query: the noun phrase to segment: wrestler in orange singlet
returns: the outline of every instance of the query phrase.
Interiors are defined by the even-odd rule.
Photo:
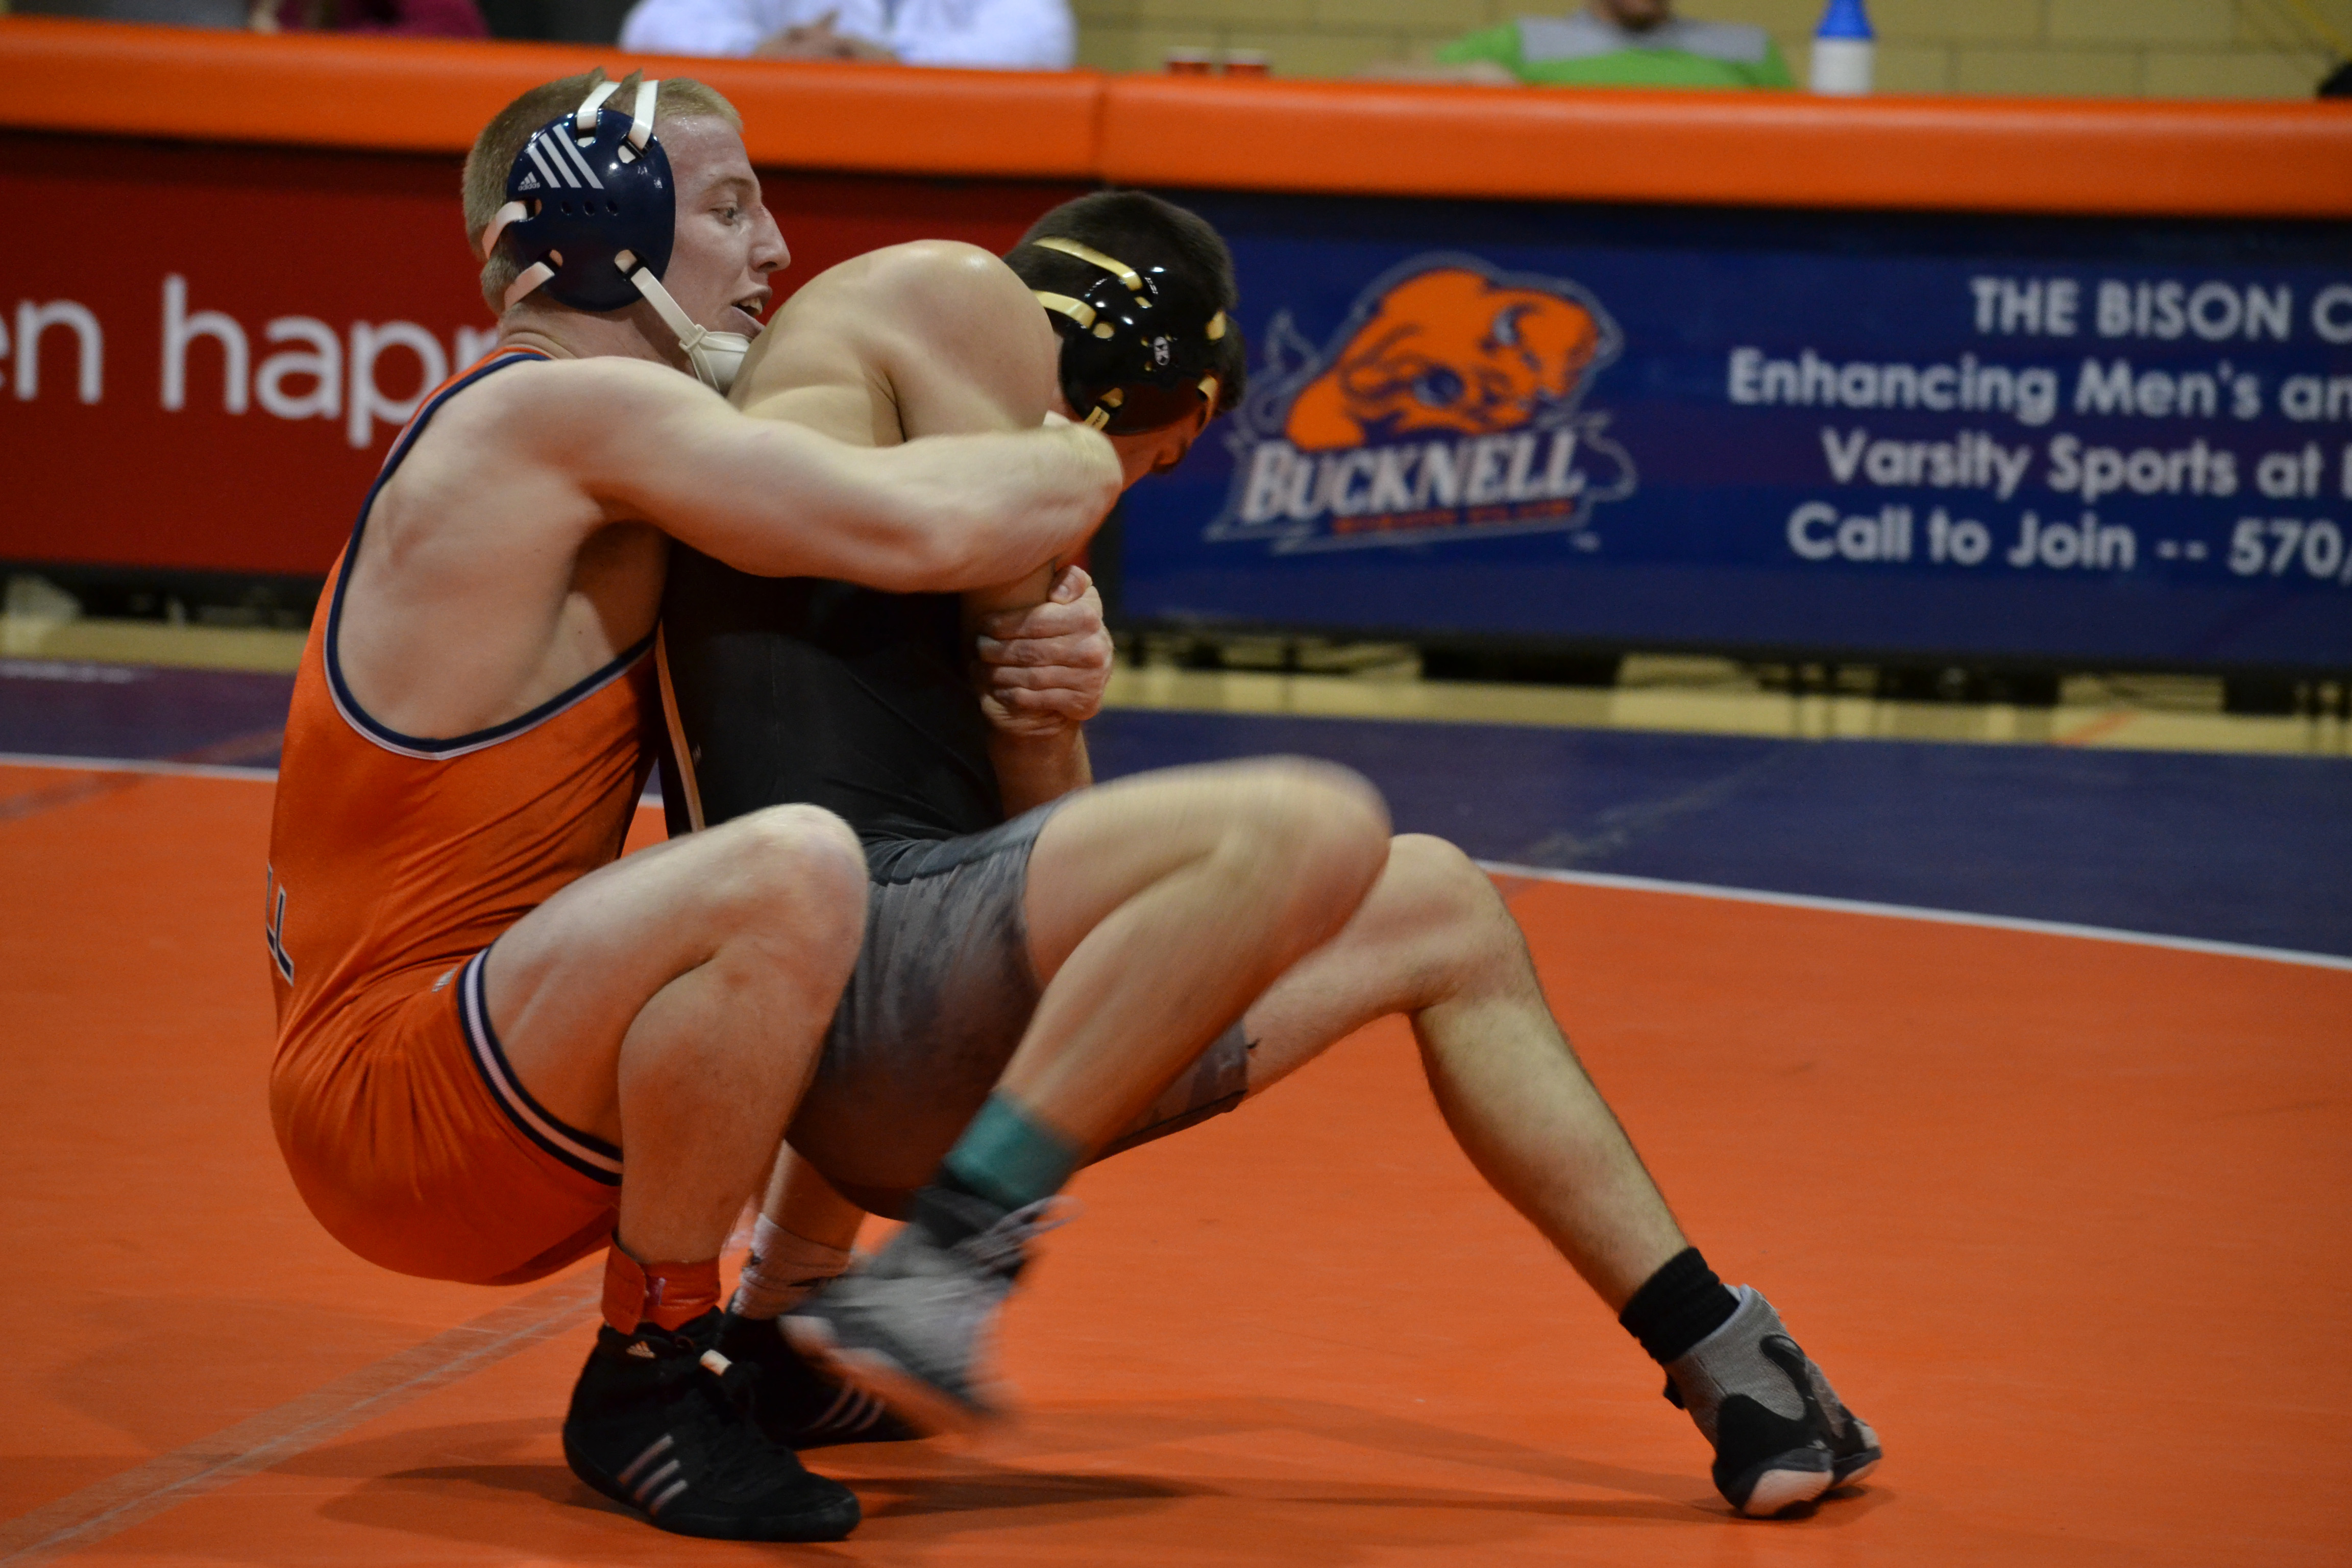
[[[839,1538],[857,1521],[856,1500],[762,1437],[743,1414],[738,1372],[716,1356],[719,1250],[773,1159],[860,937],[865,879],[854,836],[828,812],[792,805],[616,862],[644,773],[651,695],[646,666],[670,538],[753,573],[835,576],[900,592],[971,589],[1029,574],[1084,539],[1116,496],[1120,467],[1102,437],[1076,426],[938,438],[881,452],[740,415],[712,388],[730,370],[725,334],[753,332],[785,252],[725,100],[694,83],[601,85],[600,72],[527,92],[488,127],[467,163],[466,209],[500,330],[497,352],[435,393],[396,442],[333,575],[296,685],[272,832],[266,924],[282,1030],[270,1097],[279,1139],[304,1199],[339,1239],[391,1268],[485,1284],[530,1279],[609,1241],[603,1330],[563,1426],[567,1458],[587,1481],[680,1533],[775,1540]]]

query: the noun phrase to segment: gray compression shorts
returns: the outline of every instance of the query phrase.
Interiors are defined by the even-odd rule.
[[[930,1175],[994,1087],[1027,1026],[1041,991],[1028,955],[1024,901],[1030,852],[1056,803],[1050,803],[982,834],[947,840],[888,840],[867,844],[869,898],[865,942],[829,1029],[814,1081],[793,1122],[788,1140],[845,1195],[876,1214],[895,1215]],[[1247,1090],[1247,1042],[1237,1022],[1097,1158],[1151,1141],[1234,1108]]]

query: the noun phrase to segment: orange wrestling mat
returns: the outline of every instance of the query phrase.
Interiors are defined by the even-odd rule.
[[[271,1029],[260,917],[268,783],[0,767],[0,1129],[5,1130],[6,1352],[0,1364],[0,1564],[669,1564],[786,1560],[936,1564],[2341,1563],[2352,1551],[2352,973],[2113,942],[1593,887],[1508,884],[1557,1006],[1695,1237],[1727,1279],[1760,1284],[1888,1446],[1881,1478],[1795,1521],[1736,1521],[1707,1486],[1705,1447],[1632,1342],[1455,1152],[1426,1098],[1404,1028],[1381,1025],[1243,1112],[1118,1160],[1080,1180],[1087,1217],[1055,1236],[1008,1321],[1006,1360],[1024,1398],[1020,1422],[972,1444],[825,1451],[815,1465],[859,1488],[868,1521],[844,1547],[721,1546],[661,1535],[590,1494],[562,1466],[555,1423],[591,1331],[588,1271],[509,1293],[400,1279],[344,1256],[308,1219],[278,1162],[262,1097]]]

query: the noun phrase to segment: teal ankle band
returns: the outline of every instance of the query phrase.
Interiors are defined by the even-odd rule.
[[[1082,1161],[1082,1151],[1036,1121],[1002,1093],[992,1094],[942,1163],[959,1184],[1011,1210],[1052,1195],[1066,1184]]]

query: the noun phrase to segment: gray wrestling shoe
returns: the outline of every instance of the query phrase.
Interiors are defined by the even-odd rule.
[[[1789,1334],[1769,1302],[1752,1288],[1742,1286],[1735,1314],[1701,1342],[1668,1365],[1667,1399],[1688,1412],[1717,1453],[1711,1473],[1718,1490],[1741,1514],[1765,1518],[1816,1499],[1832,1487],[1864,1479],[1884,1457],[1874,1432],[1844,1406],[1825,1377]]]
[[[778,1321],[792,1346],[846,1383],[877,1397],[896,1415],[921,1433],[969,1429],[1002,1414],[999,1384],[987,1369],[995,1320],[1026,1258],[1027,1245],[1037,1236],[1067,1221],[1070,1200],[1050,1198],[1005,1214],[992,1207],[973,1215],[986,1226],[946,1247],[924,1225],[909,1223],[868,1263],[840,1277]],[[979,1205],[931,1188],[927,1200]]]

